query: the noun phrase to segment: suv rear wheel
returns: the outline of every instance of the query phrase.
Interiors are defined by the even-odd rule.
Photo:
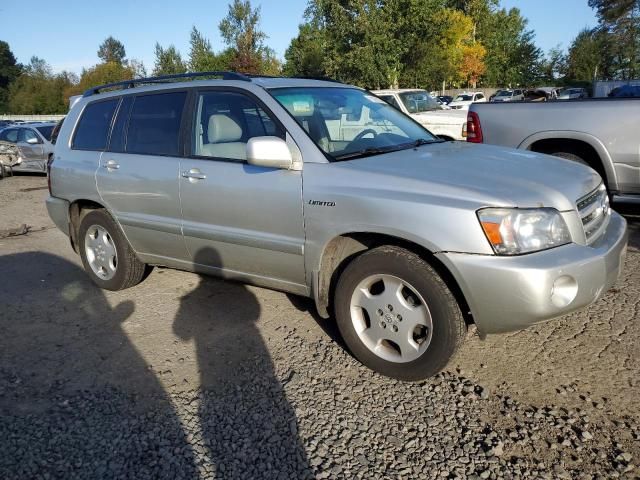
[[[384,375],[403,380],[420,380],[434,375],[447,365],[464,339],[466,328],[462,314],[453,295],[442,279],[430,265],[417,255],[399,247],[383,246],[371,250],[359,256],[349,264],[339,279],[335,296],[335,308],[338,327],[347,345],[355,357],[365,365]]]
[[[79,229],[78,240],[80,245],[79,249],[84,267],[94,283],[105,290],[122,290],[136,285],[144,278],[146,271],[146,265],[139,261],[120,229],[111,216],[105,210],[93,210],[82,217]]]

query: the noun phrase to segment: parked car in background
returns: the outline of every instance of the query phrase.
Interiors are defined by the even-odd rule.
[[[453,97],[452,96],[444,95],[440,95],[436,97],[439,101],[446,105],[447,105],[453,101]]]
[[[122,290],[141,282],[154,264],[212,275],[314,298],[319,314],[327,319],[333,314],[345,344],[360,362],[383,374],[405,380],[424,379],[443,369],[464,341],[468,323],[474,322],[480,335],[513,331],[581,309],[604,295],[620,276],[627,244],[626,221],[613,210],[599,208],[606,195],[596,172],[582,165],[532,153],[529,163],[522,163],[521,151],[442,140],[379,98],[359,88],[330,81],[289,78],[260,78],[226,71],[220,79],[159,84],[152,79],[128,80],[116,91],[113,84],[90,89],[69,112],[61,129],[49,175],[48,213],[58,228],[68,235],[92,282],[107,290]],[[581,228],[579,213],[595,206],[600,214],[596,233]]]
[[[629,202],[640,202],[640,137],[636,134],[640,123],[640,99],[589,99],[577,102],[518,103],[475,105],[470,108],[467,129],[467,142],[486,143],[553,155],[590,166],[603,178],[610,194],[615,200]],[[524,163],[534,158],[533,154],[522,152],[521,157]],[[591,221],[590,217],[585,217],[584,222],[588,228]]]
[[[529,89],[524,91],[524,100],[530,102],[544,102],[557,99],[559,89],[552,87],[539,87],[537,88]]]
[[[490,102],[501,102],[520,101],[524,101],[524,91],[521,89],[516,89],[512,90],[508,89],[506,90],[500,90],[494,95],[490,98]]]
[[[14,125],[7,127],[0,131],[0,141],[9,142],[18,146],[20,155],[17,163],[11,167],[13,171],[37,172],[46,173],[48,160],[52,157],[54,150],[54,146],[51,142],[51,136],[56,123],[51,122],[44,122],[40,123],[23,123]]]
[[[466,112],[443,109],[427,91],[414,89],[388,89],[373,91],[377,96],[402,112],[410,116],[425,127],[432,133],[445,140],[464,140],[463,129],[466,122]]]
[[[558,92],[557,100],[579,99],[588,98],[589,96],[587,90],[584,88],[564,88]]]
[[[623,86],[614,88],[609,94],[608,97],[619,98],[640,98],[640,85],[625,85]]]
[[[473,103],[483,103],[488,101],[482,92],[467,92],[459,94],[447,105],[453,109],[460,110],[468,110],[470,105]]]

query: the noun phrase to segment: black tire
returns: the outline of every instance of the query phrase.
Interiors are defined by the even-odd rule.
[[[336,287],[334,304],[337,324],[344,341],[354,356],[366,366],[386,376],[402,380],[415,381],[431,377],[443,369],[452,358],[464,340],[466,333],[466,326],[456,299],[438,273],[425,261],[416,254],[395,246],[383,246],[368,251],[359,256],[348,265],[340,277]],[[417,359],[401,363],[383,359],[367,347],[356,331],[351,316],[351,298],[357,286],[368,277],[381,274],[394,276],[411,285],[424,300],[431,314],[432,325],[431,340],[426,349]]]
[[[137,258],[121,230],[109,213],[101,209],[91,211],[82,217],[78,234],[78,245],[84,267],[93,282],[101,288],[114,291],[121,290],[137,285],[148,273],[148,267]],[[112,239],[117,255],[117,262],[114,276],[108,279],[103,279],[94,272],[89,263],[85,246],[87,231],[94,225],[100,226],[106,230]]]
[[[554,152],[550,153],[550,155],[562,158],[569,160],[589,166],[587,162],[581,157],[580,156],[573,153],[560,151],[558,152]]]

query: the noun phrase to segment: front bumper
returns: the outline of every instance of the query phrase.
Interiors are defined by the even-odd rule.
[[[436,255],[450,270],[456,279],[469,306],[478,330],[483,334],[498,333],[518,330],[538,322],[564,315],[589,305],[599,298],[615,284],[623,268],[628,236],[625,219],[613,211],[607,230],[597,242],[589,246],[571,244],[536,253],[513,257],[480,255],[457,253],[441,253]]]

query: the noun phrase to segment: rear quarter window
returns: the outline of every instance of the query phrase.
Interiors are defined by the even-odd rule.
[[[187,92],[177,92],[137,96],[131,109],[126,136],[126,153],[179,156],[180,128]]]
[[[105,149],[107,144],[107,139],[113,116],[118,103],[119,99],[115,99],[91,103],[86,106],[83,112],[76,128],[72,143],[72,149],[101,151]]]

